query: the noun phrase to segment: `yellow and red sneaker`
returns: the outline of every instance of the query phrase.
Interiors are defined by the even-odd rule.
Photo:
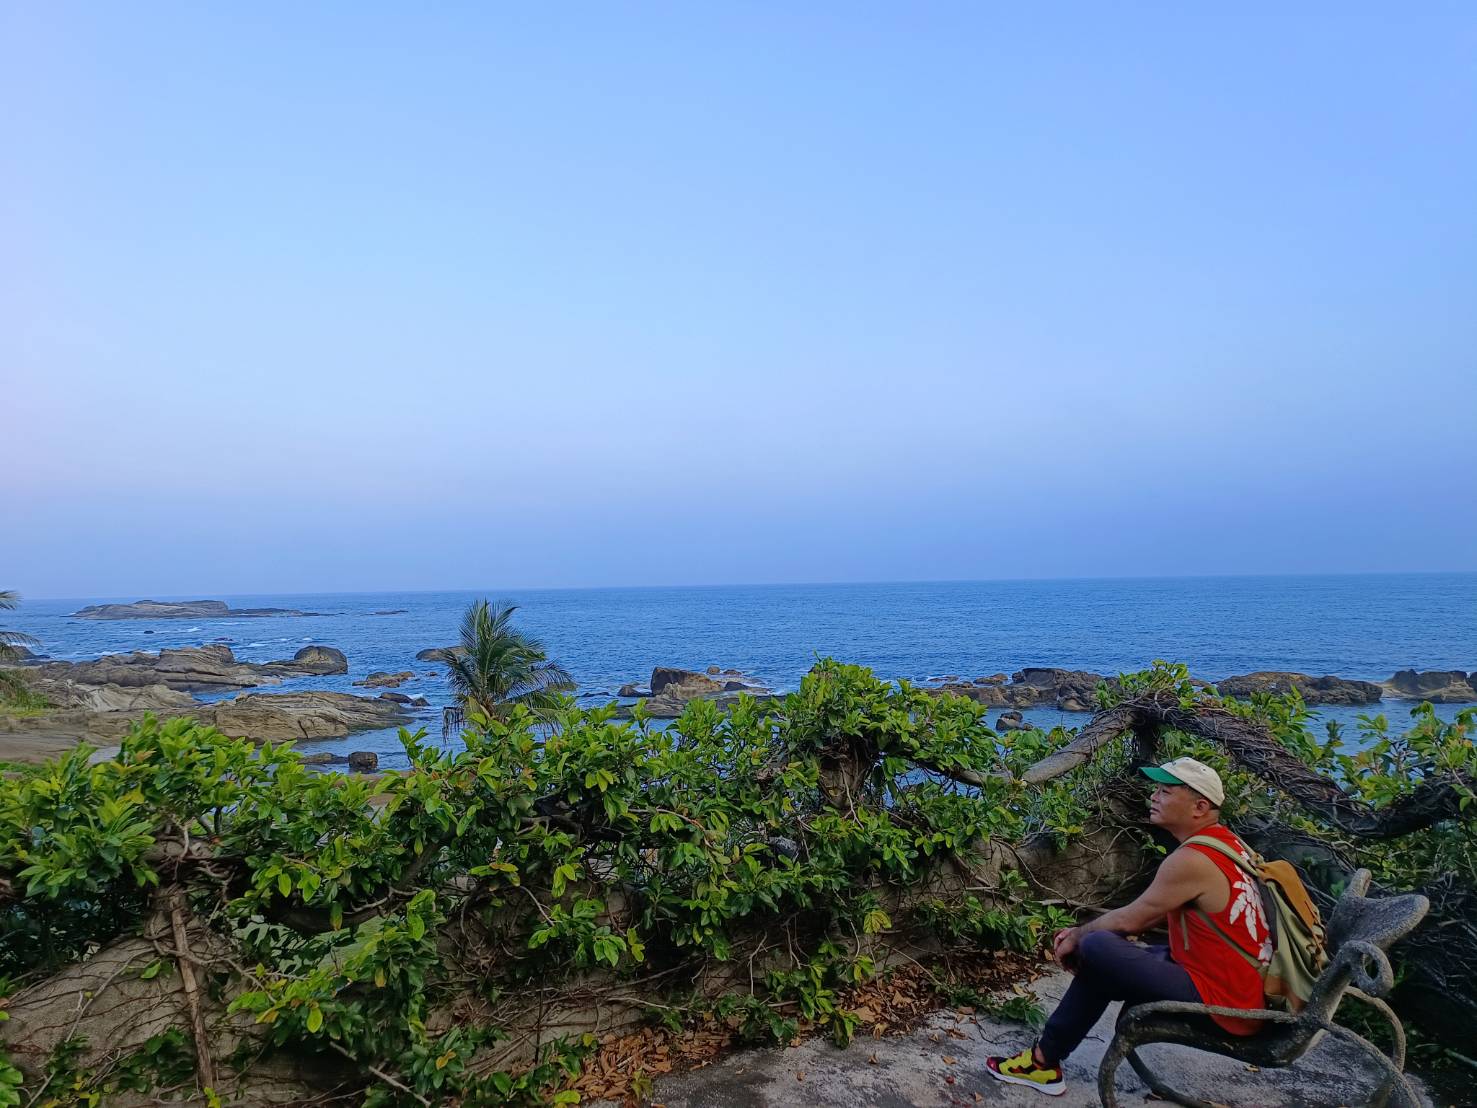
[[[1061,1068],[1043,1066],[1034,1059],[1034,1048],[1028,1048],[1016,1055],[1009,1057],[992,1056],[986,1059],[986,1066],[991,1075],[998,1080],[1030,1087],[1051,1096],[1059,1096],[1065,1094],[1065,1084]]]

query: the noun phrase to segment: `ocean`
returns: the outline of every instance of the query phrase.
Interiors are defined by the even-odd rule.
[[[417,674],[398,690],[431,700],[416,722],[440,738],[440,707],[449,700],[436,666],[414,660],[417,651],[453,643],[461,613],[476,598],[507,599],[521,606],[514,620],[574,675],[583,704],[605,702],[627,681],[645,685],[655,665],[736,668],[779,691],[793,689],[817,658],[827,656],[868,666],[885,678],[973,677],[1030,666],[1056,666],[1110,673],[1143,668],[1157,657],[1186,663],[1195,675],[1211,680],[1267,668],[1381,681],[1400,668],[1477,670],[1477,573],[1442,574],[1188,578],[520,590],[227,596],[231,607],[290,607],[323,615],[198,621],[160,620],[94,621],[69,618],[85,604],[132,601],[141,597],[25,600],[19,610],[0,613],[0,626],[38,637],[41,652],[63,661],[226,640],[238,658],[256,663],[287,657],[309,642],[336,646],[349,657],[349,675],[298,679],[265,691],[319,688],[364,693],[351,684],[376,669]],[[388,768],[406,764],[394,730],[302,745],[301,750],[374,750]],[[1321,718],[1350,722],[1362,711],[1382,711],[1398,723],[1411,703],[1389,700],[1373,709],[1320,708]],[[1034,723],[1079,726],[1084,716],[1050,709],[1025,713]]]

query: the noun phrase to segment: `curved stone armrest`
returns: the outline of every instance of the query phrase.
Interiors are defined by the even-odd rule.
[[[1350,974],[1350,985],[1370,997],[1376,998],[1384,996],[1394,987],[1393,969],[1385,952],[1374,944],[1360,940],[1349,940],[1342,945],[1335,956],[1335,965],[1342,964],[1348,967]]]

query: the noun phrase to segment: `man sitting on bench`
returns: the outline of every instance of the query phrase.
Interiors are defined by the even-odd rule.
[[[1254,962],[1265,966],[1271,956],[1271,936],[1257,887],[1232,861],[1206,845],[1180,846],[1162,862],[1150,886],[1133,902],[1081,925],[1060,930],[1054,937],[1054,958],[1076,976],[1046,1025],[1037,1044],[1012,1057],[989,1057],[986,1065],[993,1077],[1058,1096],[1065,1092],[1062,1064],[1114,1000],[1131,1004],[1171,1000],[1247,1009],[1264,1007],[1263,982]],[[1251,851],[1218,821],[1225,793],[1218,773],[1199,761],[1186,757],[1141,771],[1158,785],[1151,796],[1149,821],[1183,843],[1194,835],[1216,838],[1250,859]],[[1169,946],[1144,946],[1128,939],[1162,923],[1168,925]],[[1251,1035],[1260,1027],[1256,1022],[1215,1016],[1216,1022],[1233,1034]]]

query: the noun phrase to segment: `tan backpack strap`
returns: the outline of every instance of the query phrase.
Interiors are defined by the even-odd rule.
[[[1218,839],[1207,836],[1196,835],[1185,840],[1181,845],[1186,846],[1194,845],[1208,847],[1231,860],[1243,871],[1255,877],[1261,876],[1256,862],[1250,862],[1238,851]]]

